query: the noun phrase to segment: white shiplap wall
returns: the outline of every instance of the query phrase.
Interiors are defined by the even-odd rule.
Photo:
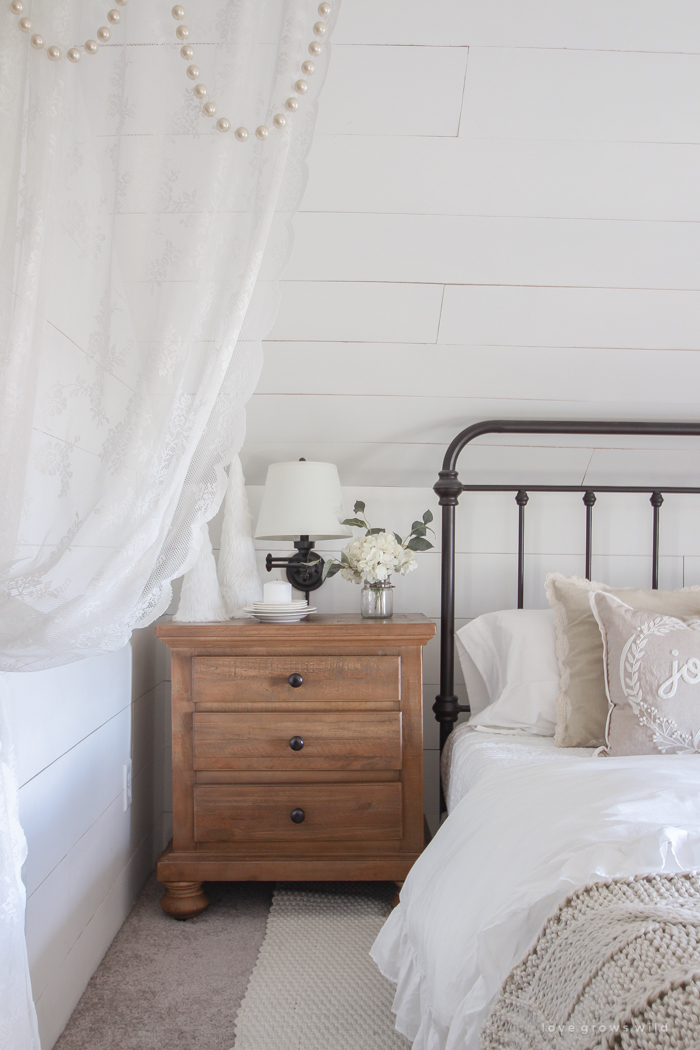
[[[337,462],[349,501],[364,498],[377,523],[404,531],[428,504],[445,447],[457,431],[474,420],[496,417],[697,418],[700,365],[700,8],[690,0],[588,0],[572,5],[553,0],[345,0],[335,33],[333,55],[309,162],[309,182],[296,226],[296,246],[282,285],[282,308],[265,346],[264,372],[248,413],[248,434],[242,456],[254,506],[269,462],[302,456]],[[674,441],[613,442],[560,441],[557,449],[530,438],[520,450],[502,439],[485,439],[464,456],[459,469],[464,480],[654,481],[699,482],[698,444]],[[460,619],[514,602],[514,522],[511,497],[490,497],[461,512],[458,564],[462,579],[457,611]],[[533,499],[528,510],[528,604],[542,604],[541,581],[545,570],[582,571],[583,518],[578,498]],[[644,497],[621,507],[601,497],[596,509],[597,573],[621,583],[648,583],[650,512]],[[700,519],[695,511],[681,521],[674,501],[664,505],[662,585],[700,581]],[[396,591],[397,608],[439,614],[438,556],[430,553]],[[323,608],[357,609],[357,590],[335,578],[317,594]],[[437,690],[436,645],[426,659],[426,698]],[[427,770],[436,769],[433,716],[426,721]]]
[[[45,671],[7,674],[2,685],[8,687],[10,716],[20,784],[20,817],[28,842],[28,858],[23,872],[27,891],[26,931],[33,993],[37,1008],[42,1049],[51,1049],[171,834],[169,714],[169,673],[165,650],[156,644],[153,627],[134,632],[131,644],[116,652]],[[133,804],[124,809],[123,768],[128,759],[132,760]]]

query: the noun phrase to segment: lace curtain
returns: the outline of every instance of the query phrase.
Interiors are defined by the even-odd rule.
[[[227,465],[244,440],[246,402],[255,387],[261,364],[260,341],[277,313],[277,280],[291,249],[291,219],[303,191],[305,168],[328,51],[326,33],[306,93],[294,92],[320,14],[309,0],[187,0],[185,19],[195,57],[183,59],[169,0],[132,0],[114,25],[89,0],[24,0],[24,12],[46,44],[35,50],[6,2],[0,15],[0,228],[0,671],[37,670],[115,649],[169,606],[172,580],[194,564],[203,524],[215,514],[225,491]],[[7,741],[0,782],[1,884],[16,887],[22,844],[12,832]],[[82,47],[104,24],[112,38],[90,56]],[[14,935],[22,916],[15,893],[13,906],[0,899],[0,915],[12,914]],[[193,85],[203,83],[218,112],[208,117]],[[77,42],[83,54],[75,65],[66,60],[66,50]],[[61,48],[61,60],[48,60],[48,45]],[[296,113],[284,107],[290,96],[300,100]],[[216,130],[221,116],[230,120],[230,131]],[[3,1033],[6,1045],[31,1045]],[[235,128],[248,128],[248,141],[238,141]],[[4,928],[0,957],[11,944]],[[194,63],[200,70],[194,81],[186,73]],[[254,129],[265,125],[270,134],[260,139]],[[287,117],[283,127],[275,127],[275,113]]]

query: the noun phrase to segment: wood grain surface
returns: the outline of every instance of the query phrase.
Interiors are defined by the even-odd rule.
[[[341,715],[326,712],[292,714],[271,712],[251,713],[217,713],[195,712],[194,717],[194,770],[323,770],[354,770],[399,769],[401,765],[401,712],[353,712]],[[290,745],[291,740],[303,741],[301,749],[294,751]]]
[[[192,664],[195,702],[237,701],[263,701],[274,702],[399,700],[399,659],[394,656],[309,656],[294,654],[282,657],[195,657]],[[289,682],[291,675],[301,675],[303,684],[295,688]]]
[[[277,840],[300,844],[311,840],[382,839],[401,839],[401,783],[365,783],[361,784],[237,785],[198,785],[194,791],[195,837],[197,842]],[[298,809],[304,810],[303,823],[293,823],[291,813]]]

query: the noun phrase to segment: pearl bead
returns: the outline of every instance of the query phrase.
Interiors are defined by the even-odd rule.
[[[212,117],[216,114],[217,110],[216,104],[210,100],[202,106],[203,112],[206,116]]]
[[[180,54],[183,59],[190,60],[194,57],[194,48],[190,45],[183,45],[180,50]]]
[[[313,56],[318,57],[322,52],[322,45],[317,41],[312,41],[308,46],[308,52]]]
[[[267,139],[269,135],[269,129],[266,125],[262,125],[257,128],[255,133],[257,138],[261,140]]]
[[[301,68],[302,71],[305,75],[310,76],[315,72],[315,65],[311,60],[307,60],[302,63]]]
[[[316,22],[313,27],[313,31],[316,36],[322,37],[326,34],[327,30],[327,26],[322,22]]]
[[[184,25],[179,25],[176,30],[176,35],[179,40],[184,41],[188,39],[190,32],[188,27]]]
[[[126,6],[126,5],[128,2],[128,0],[116,0],[116,3],[121,6]]]
[[[81,56],[81,51],[77,47],[73,47],[67,50],[67,57],[72,63],[76,63],[80,60]]]
[[[276,114],[273,118],[273,124],[275,128],[280,129],[284,127],[287,122],[287,118],[282,114]]]
[[[98,45],[96,41],[92,39],[88,39],[83,46],[87,54],[93,55],[98,52]]]
[[[326,17],[330,14],[332,9],[330,3],[326,2],[319,3],[318,12],[321,16]]]
[[[173,18],[179,21],[183,20],[185,16],[185,10],[183,6],[179,5],[175,5],[172,9],[171,13]]]
[[[227,118],[223,117],[216,122],[216,128],[221,132],[227,132],[230,130],[231,124]]]
[[[200,100],[206,98],[208,92],[206,86],[203,84],[199,83],[194,86],[193,92],[196,98]]]
[[[305,80],[301,79],[295,82],[294,88],[296,92],[300,94],[304,94],[308,89],[308,84]]]
[[[244,127],[238,127],[234,133],[237,140],[241,142],[245,142],[248,139],[249,135],[248,129]]]
[[[100,42],[104,43],[110,40],[111,36],[111,30],[107,27],[102,26],[98,29],[96,34]]]
[[[55,45],[51,46],[47,49],[47,54],[50,60],[55,61],[60,60],[61,56],[61,49]]]
[[[43,49],[45,41],[43,37],[39,34],[34,34],[31,38],[31,43],[32,47],[38,50]]]
[[[198,78],[200,74],[199,68],[195,65],[189,65],[186,71],[187,75],[190,79],[194,80]]]
[[[28,18],[25,17],[20,19],[18,24],[21,31],[25,33],[31,32],[32,28],[32,21]]]
[[[11,11],[16,15],[21,15],[24,10],[24,3],[20,0],[12,0],[10,7]]]
[[[115,25],[119,23],[121,19],[121,15],[119,11],[115,9],[108,10],[107,17],[108,21],[112,24]]]
[[[294,112],[298,109],[299,103],[297,99],[293,97],[291,97],[286,100],[285,104],[285,108],[290,112]]]

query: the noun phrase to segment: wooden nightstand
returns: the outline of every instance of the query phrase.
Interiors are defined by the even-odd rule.
[[[271,625],[245,619],[213,624],[170,624],[158,626],[156,635],[172,649],[173,841],[158,862],[157,876],[168,888],[161,905],[171,915],[185,919],[201,912],[208,903],[201,884],[206,880],[403,880],[423,847],[422,648],[434,634],[435,625],[422,615],[397,615],[386,621],[363,620],[359,615],[315,616],[295,625]]]

